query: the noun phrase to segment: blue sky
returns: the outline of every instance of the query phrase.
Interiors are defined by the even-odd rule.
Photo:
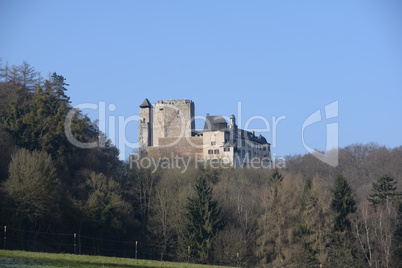
[[[311,114],[320,109],[325,120],[324,106],[338,100],[338,117],[315,123],[305,129],[305,144],[325,151],[327,123],[339,123],[339,145],[343,147],[353,143],[376,142],[390,147],[401,146],[402,139],[402,2],[397,0],[313,1],[167,1],[62,1],[0,0],[0,57],[10,64],[19,64],[25,60],[45,75],[55,71],[67,78],[72,104],[106,102],[106,107],[113,103],[117,109],[107,112],[107,117],[114,118],[106,124],[115,129],[109,136],[116,136],[115,143],[123,150],[122,134],[128,141],[137,142],[137,123],[133,121],[124,126],[118,123],[118,117],[126,118],[139,113],[139,105],[145,97],[153,103],[159,100],[188,98],[195,102],[197,115],[214,114],[237,115],[240,101],[242,122],[253,116],[263,116],[271,125],[271,131],[263,134],[273,143],[272,118],[287,117],[277,124],[275,143],[271,151],[277,155],[300,154],[307,152],[303,145],[301,135],[303,123]],[[263,128],[262,120],[254,120],[250,127]],[[97,111],[84,110],[93,119],[98,118]],[[125,158],[132,149],[126,148],[120,157]]]

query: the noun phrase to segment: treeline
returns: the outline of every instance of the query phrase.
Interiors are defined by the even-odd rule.
[[[50,238],[38,234],[78,234],[82,237],[93,238],[84,240],[81,254],[92,254],[134,257],[133,243],[128,250],[122,241],[140,241],[142,257],[174,261],[186,261],[248,267],[350,267],[399,267],[402,262],[402,214],[400,189],[402,182],[402,147],[392,149],[372,144],[355,144],[339,150],[339,166],[333,168],[321,162],[311,155],[295,156],[286,158],[286,168],[281,170],[251,169],[230,169],[190,168],[185,171],[178,169],[166,169],[140,168],[118,160],[118,151],[108,139],[104,141],[105,146],[88,149],[77,148],[65,136],[64,123],[71,106],[66,91],[68,85],[64,77],[56,73],[45,79],[27,63],[16,66],[1,65],[0,76],[0,151],[0,224],[18,230],[15,241],[7,241],[7,248],[45,251],[72,252],[72,246],[61,243],[48,244]],[[71,123],[74,138],[83,142],[95,142],[104,136],[90,119],[78,111]]]

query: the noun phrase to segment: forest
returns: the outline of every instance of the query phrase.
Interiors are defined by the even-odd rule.
[[[118,158],[119,152],[90,119],[79,110],[72,119],[71,125],[74,138],[82,142],[92,142],[103,136],[105,146],[88,149],[75,147],[66,137],[64,127],[65,118],[72,107],[67,91],[69,86],[65,77],[55,72],[45,79],[30,64],[10,65],[3,62],[0,67],[0,223],[4,231],[4,248],[9,249],[111,256],[247,267],[402,267],[402,146],[390,148],[373,143],[365,144],[353,144],[339,149],[339,165],[335,168],[321,162],[311,154],[287,156],[285,168],[279,169],[223,168],[190,168],[183,172],[179,169],[161,169],[132,167]]]

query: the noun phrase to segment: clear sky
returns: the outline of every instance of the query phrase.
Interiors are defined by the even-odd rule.
[[[302,141],[302,126],[309,116],[320,109],[324,120],[305,128],[305,142],[310,147],[326,150],[326,123],[337,123],[339,127],[339,147],[355,143],[375,142],[391,147],[402,146],[402,1],[397,0],[269,1],[188,1],[180,0],[108,1],[0,0],[0,56],[4,63],[15,64],[27,61],[44,75],[55,71],[67,78],[72,105],[105,102],[107,109],[111,103],[116,107],[106,115],[113,119],[107,122],[108,134],[120,148],[124,149],[122,136],[130,142],[138,141],[137,122],[131,121],[125,126],[119,122],[118,116],[126,119],[139,113],[139,105],[146,97],[153,103],[161,99],[191,99],[196,103],[196,115],[241,115],[243,129],[245,121],[254,116],[265,117],[270,124],[270,132],[263,133],[272,144],[272,152],[277,155],[300,154],[307,152]],[[324,106],[338,100],[338,117],[325,120]],[[262,120],[254,120],[249,127],[263,128]],[[85,109],[92,119],[99,118],[96,111]],[[273,121],[281,116],[286,119],[280,121],[273,132]],[[120,157],[125,158],[132,149],[126,148]]]

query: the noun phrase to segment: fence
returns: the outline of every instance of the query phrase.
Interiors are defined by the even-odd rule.
[[[56,233],[39,231],[35,231],[24,229],[15,228],[10,226],[3,226],[3,248],[10,250],[17,250],[38,251],[56,253],[87,254],[94,255],[115,256],[133,258],[142,258],[144,259],[152,257],[143,249],[151,247],[153,245],[146,243],[142,243],[139,241],[131,241],[104,239],[102,238],[85,235],[78,233]]]
[[[36,231],[16,228],[9,226],[4,226],[3,244],[3,248],[9,250],[22,250],[55,253],[62,253],[109,256],[142,259],[160,259],[160,255],[155,255],[156,249],[161,246],[140,241],[130,241],[106,239],[86,235],[78,233],[59,233]],[[240,253],[236,253],[236,260],[231,264],[237,267],[241,267]],[[181,261],[190,261],[190,251],[192,250],[189,246],[185,254],[186,258]],[[172,247],[169,249],[176,249]]]

